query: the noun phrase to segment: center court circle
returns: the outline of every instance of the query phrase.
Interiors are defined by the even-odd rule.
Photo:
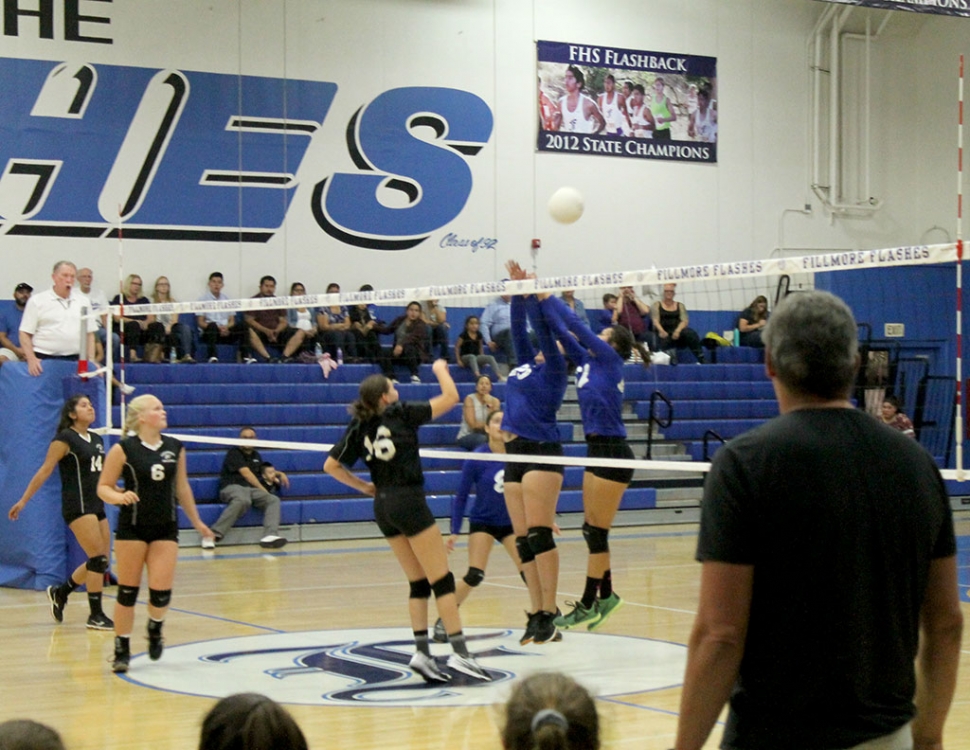
[[[686,661],[686,646],[634,637],[568,631],[559,643],[519,646],[520,631],[501,628],[464,629],[469,649],[493,679],[486,683],[456,672],[449,683],[427,684],[406,666],[414,651],[413,634],[407,628],[376,628],[282,633],[212,640],[168,647],[159,662],[151,662],[145,653],[134,657],[125,680],[141,686],[171,692],[217,698],[241,692],[260,692],[281,703],[307,705],[452,707],[496,704],[507,698],[512,680],[538,671],[561,671],[570,674],[598,697],[612,697],[681,685]],[[446,644],[432,644],[432,652],[443,669],[451,648]]]

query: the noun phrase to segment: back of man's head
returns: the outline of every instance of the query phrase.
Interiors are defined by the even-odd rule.
[[[858,363],[858,335],[856,323],[849,307],[839,298],[827,292],[813,291],[790,294],[776,308],[763,332],[763,339],[774,376],[793,393],[827,399],[843,399],[848,397],[855,379]]]

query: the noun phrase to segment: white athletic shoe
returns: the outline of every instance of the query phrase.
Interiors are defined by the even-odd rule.
[[[243,359],[243,363],[249,365],[247,364],[251,364],[258,363],[256,359],[252,357],[246,357]]]
[[[419,376],[417,375],[412,375],[410,379],[412,383],[414,383],[418,384],[422,382]]]
[[[121,385],[119,389],[122,393],[126,395],[130,395],[136,391],[136,387],[126,383]]]
[[[416,652],[409,661],[409,667],[423,677],[426,682],[445,682],[450,681],[451,677],[440,669],[433,657],[428,656],[421,652]]]
[[[214,537],[202,537],[201,542],[201,548],[210,550],[215,549],[216,545],[216,541]]]
[[[456,653],[452,653],[447,662],[447,666],[450,670],[461,672],[474,678],[486,681],[491,681],[491,677],[483,668],[479,666],[476,660],[470,655],[466,657],[461,656]]]
[[[287,540],[285,538],[275,535],[268,535],[259,540],[260,547],[267,548],[271,548],[276,549],[281,548],[287,544]]]

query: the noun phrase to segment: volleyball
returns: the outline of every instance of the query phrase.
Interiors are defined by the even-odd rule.
[[[564,224],[572,224],[582,216],[584,209],[584,200],[582,194],[574,188],[568,187],[561,187],[549,198],[548,207],[550,214],[555,221]]]

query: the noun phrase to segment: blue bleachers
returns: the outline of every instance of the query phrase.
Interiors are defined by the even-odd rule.
[[[318,365],[220,365],[128,365],[125,378],[142,393],[156,394],[166,405],[170,432],[189,436],[235,438],[242,425],[254,425],[260,440],[331,445],[342,436],[350,418],[346,407],[357,397],[359,382],[378,368],[371,365],[344,365],[325,380]],[[759,362],[645,368],[631,363],[625,367],[625,397],[640,420],[646,417],[650,395],[657,390],[674,402],[675,423],[664,430],[666,440],[683,440],[687,451],[699,459],[699,440],[707,428],[729,438],[777,414],[777,407],[771,386]],[[290,487],[282,490],[283,525],[367,521],[373,520],[372,498],[358,496],[322,471],[324,451],[265,449],[260,454],[290,476]],[[453,445],[461,417],[460,405],[438,420],[420,429],[422,447],[454,449],[456,458],[423,459],[429,504],[437,517],[447,516],[460,478],[462,452]],[[212,523],[224,507],[218,500],[219,475],[226,449],[218,445],[186,441],[190,481],[204,521]],[[567,467],[558,512],[582,512],[582,467]],[[402,383],[399,388],[403,400],[424,400],[440,392],[428,365],[421,368],[422,384]],[[657,489],[634,486],[625,493],[622,509],[656,508]],[[574,423],[561,421],[559,428],[566,456],[585,456],[585,443],[573,441]],[[470,372],[453,366],[462,398],[474,389]],[[260,526],[261,514],[251,511],[239,521],[240,526]],[[503,400],[506,386],[496,383],[492,393]],[[117,406],[113,417],[116,424],[120,415]],[[363,466],[354,469],[365,475]]]

